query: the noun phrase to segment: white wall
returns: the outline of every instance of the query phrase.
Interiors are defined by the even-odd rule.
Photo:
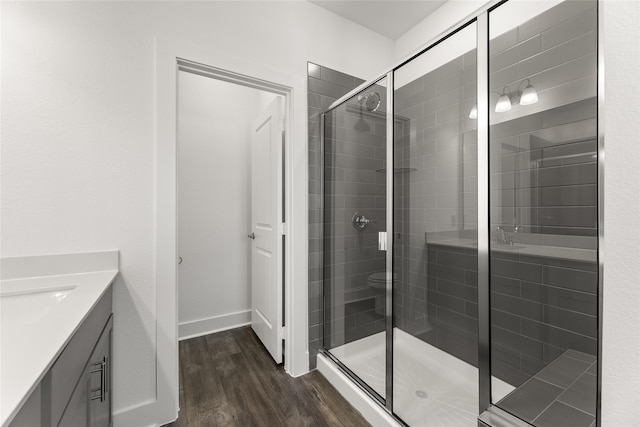
[[[156,313],[155,240],[155,43],[156,37],[180,41],[284,72],[306,79],[308,60],[368,79],[388,66],[393,56],[393,42],[307,2],[106,2],[2,2],[2,123],[2,201],[1,220],[2,256],[10,256],[120,249],[121,276],[115,284],[114,375],[116,424],[156,398],[156,317],[163,313]],[[306,123],[306,105],[294,105],[294,121]],[[305,138],[296,138],[295,144],[306,144]],[[303,161],[296,170],[305,173]],[[167,421],[147,418],[145,422]],[[306,288],[306,282],[294,284]]]
[[[640,133],[637,123],[640,112],[640,82],[637,77],[640,71],[640,56],[630,54],[640,52],[640,2],[630,1],[604,0],[600,11],[603,15],[605,84],[605,183],[604,206],[605,256],[603,304],[603,334],[602,425],[606,427],[636,425],[640,416],[640,311],[640,152],[638,148]],[[395,52],[396,60],[401,60],[433,38],[486,3],[481,0],[464,1],[450,0],[430,16],[396,41]],[[544,2],[529,2],[530,8],[545,9],[556,1]]]
[[[603,339],[603,379],[602,390],[603,426],[624,426],[637,425],[640,418],[640,150],[638,144],[640,137],[638,122],[640,115],[640,55],[640,26],[640,1],[604,1],[605,104],[605,190],[604,194],[605,222],[604,226],[605,244]]]
[[[251,123],[259,111],[262,99],[276,96],[255,89],[185,72],[178,72],[178,255],[184,259],[179,268],[179,338],[183,339],[233,327],[250,322],[251,299],[250,282],[251,241],[246,237],[251,229],[250,159],[251,139]]]

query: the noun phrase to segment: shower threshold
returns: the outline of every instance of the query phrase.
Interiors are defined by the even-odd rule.
[[[444,425],[451,426],[477,426],[478,408],[478,372],[477,368],[395,327],[394,332],[394,413],[410,426],[420,426],[439,427]],[[329,350],[333,355],[376,392],[384,397],[385,387],[385,333],[381,332]],[[515,389],[501,380],[493,377],[493,393],[501,399]],[[323,372],[323,366],[319,361],[319,369],[331,382],[331,378]],[[323,358],[323,362],[332,363],[327,359]],[[338,390],[342,390],[339,385],[334,384]]]

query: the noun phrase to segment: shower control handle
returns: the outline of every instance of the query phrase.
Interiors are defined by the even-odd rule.
[[[364,230],[370,223],[374,222],[374,221],[367,218],[363,215],[356,211],[352,217],[352,226],[358,230]]]

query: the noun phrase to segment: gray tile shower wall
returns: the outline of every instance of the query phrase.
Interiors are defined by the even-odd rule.
[[[321,151],[320,124],[319,114],[331,105],[330,104],[363,82],[362,80],[313,63],[308,63],[308,142],[309,150],[308,154],[309,170],[309,270],[308,274],[309,318],[309,343],[310,369],[314,369],[316,365],[316,356],[319,348],[322,299],[321,291],[322,233],[321,214],[320,210],[321,202],[320,195],[321,162],[320,155]]]
[[[444,252],[438,253],[427,244],[425,235],[477,238],[477,162],[476,121],[469,118],[469,112],[475,103],[476,57],[473,50],[457,58],[395,90],[394,162],[396,170],[394,177],[394,273],[397,277],[394,296],[394,318],[395,326],[472,364],[477,357],[477,258],[473,250]]]
[[[595,237],[597,220],[596,91],[596,1],[572,1],[559,4],[525,23],[491,40],[490,49],[490,77],[491,101],[494,105],[499,94],[508,88],[513,92],[523,88],[528,79],[538,93],[540,102],[527,106],[514,105],[512,110],[502,113],[491,112],[490,145],[490,193],[492,231],[499,225],[507,231],[513,231],[515,226],[526,233],[587,236]]]
[[[595,263],[491,251],[491,296],[492,375],[518,387],[569,348],[595,357],[597,349],[597,293],[597,272]],[[417,337],[473,365],[477,365],[477,274],[476,253],[474,248],[463,248],[433,243],[428,245],[428,274],[426,290],[427,314],[431,329]]]

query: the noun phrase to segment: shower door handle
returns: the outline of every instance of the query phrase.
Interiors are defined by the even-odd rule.
[[[387,232],[383,231],[382,231],[378,233],[378,250],[381,251],[386,251],[387,249]]]

